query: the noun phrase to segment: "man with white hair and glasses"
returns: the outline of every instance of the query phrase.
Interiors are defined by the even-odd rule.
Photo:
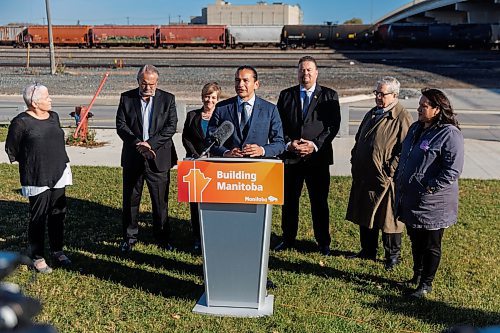
[[[360,235],[361,251],[349,258],[355,258],[375,260],[377,253],[379,229],[382,231],[382,240],[385,252],[385,269],[390,270],[400,263],[401,236],[403,229],[403,223],[394,218],[393,207],[395,192],[393,177],[398,165],[402,144],[412,120],[411,116],[398,100],[400,85],[399,81],[393,77],[386,76],[379,80],[374,91],[376,106],[369,111],[364,117],[355,136],[355,144],[351,152],[351,160],[352,184],[347,211],[346,219],[359,225]]]

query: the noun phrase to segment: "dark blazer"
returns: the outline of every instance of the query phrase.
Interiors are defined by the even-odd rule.
[[[253,108],[252,114],[249,120],[249,129],[246,138],[244,138],[239,126],[237,101],[237,97],[235,96],[217,104],[216,108],[210,120],[208,128],[208,133],[213,133],[221,123],[227,120],[231,121],[235,128],[234,132],[230,138],[220,147],[215,147],[210,151],[216,156],[222,156],[226,150],[230,150],[236,147],[241,148],[246,144],[256,144],[265,148],[265,157],[273,157],[282,153],[284,149],[284,143],[282,125],[278,111],[275,105],[257,96]],[[206,141],[210,145],[210,138]]]
[[[176,131],[177,117],[175,99],[174,95],[157,88],[153,100],[151,120],[148,142],[156,154],[156,158],[151,161],[155,166],[159,172],[168,170],[177,163],[177,156],[172,138]],[[142,141],[142,133],[143,125],[142,121],[140,97],[138,88],[122,93],[116,116],[116,123],[117,133],[123,141],[121,164],[122,167],[138,167],[144,165],[144,158],[136,149],[136,144]]]
[[[205,149],[205,134],[201,125],[202,119],[202,114],[203,108],[199,108],[201,109],[191,111],[187,113],[186,118],[183,129],[182,136],[182,142],[184,147],[186,151],[186,157],[193,157],[197,158]]]
[[[281,91],[277,105],[281,118],[284,132],[285,144],[301,138],[313,141],[319,150],[304,158],[301,158],[294,154],[287,151],[281,156],[285,163],[293,164],[307,160],[310,164],[324,163],[333,164],[333,151],[331,143],[338,132],[341,118],[339,102],[337,92],[331,89],[317,84],[311,99],[305,119],[303,119],[300,95],[300,86],[297,85]]]

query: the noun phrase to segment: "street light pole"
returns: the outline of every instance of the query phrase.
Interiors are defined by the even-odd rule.
[[[54,47],[52,30],[52,26],[50,10],[50,2],[49,0],[45,0],[46,4],[47,19],[48,27],[49,46],[50,54],[50,59],[51,75],[53,75],[56,73],[55,54]]]

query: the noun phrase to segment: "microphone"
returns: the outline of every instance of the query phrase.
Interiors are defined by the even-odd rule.
[[[234,132],[234,127],[233,123],[227,120],[226,119],[210,136],[211,144],[204,150],[200,156],[200,158],[206,156],[210,150],[214,145],[217,146],[221,146]]]

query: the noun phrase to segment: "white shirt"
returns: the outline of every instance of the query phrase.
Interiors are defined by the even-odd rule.
[[[143,123],[143,141],[147,141],[149,138],[149,132],[152,109],[153,99],[154,95],[150,96],[148,101],[144,100],[141,96],[141,111]]]
[[[66,167],[61,177],[58,181],[53,188],[63,188],[69,185],[73,185],[72,180],[72,174],[71,169],[69,163],[66,163]],[[44,192],[45,191],[51,189],[47,186],[21,186],[21,192],[22,196],[27,197],[35,196]]]
[[[300,92],[301,104],[301,108],[303,111],[304,103],[304,92],[306,93],[309,99],[309,104],[311,101],[311,97],[315,91],[316,85],[315,83],[311,88],[307,89],[305,89],[301,84],[300,87]]]
[[[256,96],[255,94],[245,103],[248,103],[250,105],[249,112],[247,112],[247,123],[250,119],[251,115],[253,111],[253,107],[255,103]],[[241,121],[241,112],[243,112],[245,111],[242,105],[245,101],[238,96],[237,98],[238,104],[238,119],[240,123]]]

